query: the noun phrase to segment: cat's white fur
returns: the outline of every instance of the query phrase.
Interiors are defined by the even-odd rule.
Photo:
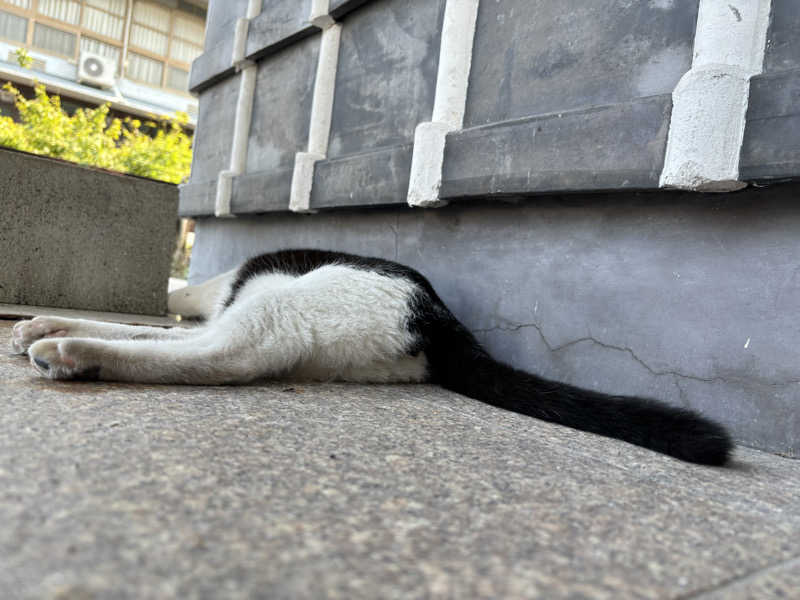
[[[263,377],[299,380],[334,380],[368,382],[416,382],[425,380],[427,369],[424,353],[411,357],[407,352],[413,341],[406,325],[410,297],[417,288],[409,281],[343,265],[326,265],[301,276],[276,273],[252,276],[240,289],[233,304],[223,310],[222,303],[229,293],[233,277],[219,279],[217,303],[207,324],[194,328],[172,328],[142,327],[45,316],[16,324],[13,331],[12,349],[19,353],[28,352],[33,366],[47,378],[67,378],[90,370],[102,380],[168,383],[224,384],[240,383]]]

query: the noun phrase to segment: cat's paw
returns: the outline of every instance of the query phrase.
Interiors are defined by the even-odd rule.
[[[56,317],[37,317],[31,320],[21,321],[16,323],[12,330],[11,351],[16,354],[22,354],[26,353],[31,345],[38,340],[50,337],[64,337],[68,335],[67,323],[63,320]]]
[[[91,346],[93,342],[85,340],[69,338],[65,339],[47,339],[39,340],[29,347],[28,352],[31,364],[42,376],[52,379],[97,379],[100,370],[99,365],[92,357],[96,355]]]

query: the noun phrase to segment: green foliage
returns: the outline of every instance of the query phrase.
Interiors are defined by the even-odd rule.
[[[33,58],[30,56],[25,48],[19,48],[13,52],[19,65],[24,68],[30,69],[33,63]]]
[[[20,122],[15,122],[9,117],[0,115],[0,145],[83,164],[179,184],[188,176],[191,164],[191,139],[182,129],[189,119],[185,114],[158,122],[146,121],[143,126],[156,133],[150,136],[142,130],[143,123],[137,119],[109,119],[109,104],[93,109],[78,109],[71,117],[62,109],[59,96],[47,94],[43,85],[36,85],[34,99],[27,99],[8,82],[3,88],[15,95],[15,104],[20,116]]]

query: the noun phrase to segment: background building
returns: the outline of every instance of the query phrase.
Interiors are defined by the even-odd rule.
[[[137,116],[166,115],[182,112],[188,113],[191,127],[196,122],[197,101],[187,90],[191,62],[202,52],[208,0],[0,0],[0,80],[9,80],[22,90],[36,81],[44,84],[50,92],[59,94],[66,109],[109,102],[115,112]],[[20,67],[13,52],[24,47],[34,60],[30,70]],[[11,98],[0,96],[0,106],[5,114],[14,113]]]

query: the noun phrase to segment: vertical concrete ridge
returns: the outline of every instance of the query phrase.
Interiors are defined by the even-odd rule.
[[[310,205],[315,163],[326,158],[330,134],[339,50],[341,38],[341,25],[336,23],[328,13],[330,0],[317,0],[312,5],[310,20],[322,30],[309,126],[308,151],[296,153],[290,194],[289,211],[303,213],[313,212]]]
[[[231,61],[234,68],[241,73],[240,85],[235,108],[235,116],[229,169],[223,171],[218,174],[214,211],[215,217],[232,217],[231,209],[232,179],[243,172],[246,163],[248,139],[252,115],[257,69],[256,64],[244,58],[250,20],[260,15],[262,3],[258,0],[249,0],[245,18],[239,19],[236,23]]]
[[[762,70],[771,0],[740,0],[735,5],[714,0],[700,0],[696,27],[692,67],[681,79],[673,92],[673,107],[664,165],[659,183],[661,187],[710,192],[726,192],[743,188],[748,184],[739,180],[739,158],[745,127],[750,78]]]
[[[238,18],[235,24],[232,48],[231,64],[237,69],[243,64],[245,60],[247,37],[249,29],[249,24],[250,20],[246,17]]]
[[[448,0],[445,8],[441,39],[434,105],[431,122],[420,123],[415,130],[414,143],[407,200],[409,206],[426,207],[436,207],[447,203],[438,198],[441,185],[445,141],[447,133],[461,129],[465,110],[479,0]]]
[[[330,0],[312,0],[312,4],[308,21],[323,30],[336,23],[329,13],[330,7]]]

